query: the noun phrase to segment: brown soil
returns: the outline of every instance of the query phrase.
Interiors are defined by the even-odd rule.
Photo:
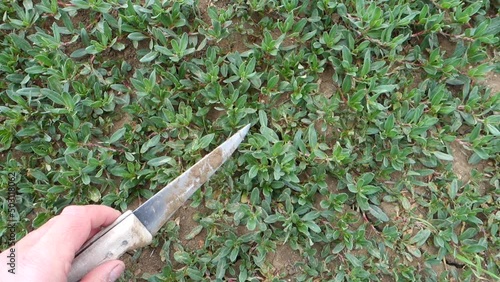
[[[246,42],[247,40],[245,35],[238,34],[234,33],[232,33],[226,38],[225,38],[218,43],[217,44],[221,49],[223,53],[242,53],[250,49],[250,48],[246,46]]]
[[[204,229],[197,235],[193,239],[188,239],[187,236],[191,233],[193,229],[200,224],[194,218],[199,217],[207,210],[201,206],[197,208],[193,208],[187,204],[182,208],[176,213],[175,218],[176,222],[179,222],[179,238],[182,244],[186,250],[195,250],[199,249],[203,247],[206,235],[206,230]]]
[[[126,254],[122,256],[121,260],[123,260],[126,266],[127,271],[129,271],[135,275],[133,276],[137,279],[141,278],[144,274],[155,274],[161,272],[166,263],[162,260],[160,255],[161,247],[153,248],[147,247],[142,250],[140,255],[138,259],[134,259],[132,254]]]
[[[460,141],[456,141],[451,144],[452,153],[454,158],[453,165],[453,170],[462,184],[467,184],[470,180],[471,176],[471,172],[474,168],[479,171],[483,170],[485,166],[485,162],[481,162],[476,165],[472,165],[467,162],[471,154],[471,151],[467,150],[464,144],[463,145]],[[487,187],[487,183],[480,183],[479,187],[479,191],[478,191],[480,195],[484,195]]]
[[[441,49],[443,53],[444,50],[444,58],[449,58],[454,52],[456,48],[457,43],[449,40],[449,39],[442,35],[439,35],[438,38],[440,46],[439,46]]]
[[[111,134],[112,134],[121,128],[123,128],[125,124],[129,124],[132,120],[130,115],[127,113],[122,113],[124,114],[120,116],[120,118],[115,121],[111,130]],[[123,112],[119,111],[117,112],[121,113]]]
[[[334,94],[337,88],[334,83],[333,78],[334,72],[333,68],[329,65],[325,68],[324,72],[319,75],[318,86],[319,84],[319,93],[320,93],[326,97],[329,98]]]
[[[281,277],[285,277],[286,281],[293,281],[293,278],[301,273],[300,267],[297,266],[297,263],[303,261],[299,253],[291,248],[286,242],[285,244],[277,246],[275,252],[269,253],[266,260],[272,265],[272,269],[270,269],[271,274],[275,276]]]
[[[487,74],[485,80],[484,79],[484,84],[491,89],[492,93],[493,94],[497,94],[497,96],[500,92],[500,74],[498,73],[491,72]]]

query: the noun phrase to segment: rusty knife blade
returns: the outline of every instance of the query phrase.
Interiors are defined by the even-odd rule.
[[[248,124],[211,152],[167,185],[133,212],[135,216],[139,219],[152,235],[154,236],[158,231],[169,219],[175,212],[179,208],[191,197],[193,193],[211,177],[215,172],[233,153],[245,137],[251,125]]]

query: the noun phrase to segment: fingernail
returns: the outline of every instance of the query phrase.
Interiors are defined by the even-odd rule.
[[[112,269],[108,277],[108,282],[113,282],[117,280],[122,274],[123,273],[125,268],[124,264],[120,263]]]

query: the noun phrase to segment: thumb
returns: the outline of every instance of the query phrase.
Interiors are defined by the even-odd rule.
[[[125,267],[123,262],[119,260],[113,260],[102,264],[95,268],[82,278],[81,282],[113,282],[119,278],[124,271]]]

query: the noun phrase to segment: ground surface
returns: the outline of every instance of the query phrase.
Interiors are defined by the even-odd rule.
[[[500,22],[495,4],[483,2],[412,1],[397,3],[353,1],[197,1],[72,1],[67,3],[48,1],[0,4],[7,21],[1,25],[0,80],[0,164],[4,183],[7,172],[17,173],[20,221],[18,237],[44,223],[68,204],[103,203],[121,210],[134,209],[245,123],[252,123],[251,132],[234,157],[176,213],[149,246],[123,255],[128,268],[122,281],[472,281],[500,279],[499,200],[499,167],[500,79],[498,57]],[[0,234],[6,235],[6,227],[0,224]]]

